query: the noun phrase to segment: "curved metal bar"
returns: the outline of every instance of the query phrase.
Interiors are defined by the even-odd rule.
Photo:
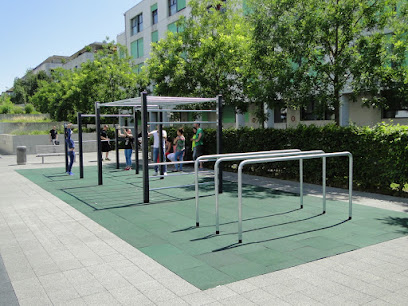
[[[309,159],[320,158],[332,157],[349,156],[349,216],[348,220],[352,219],[352,181],[353,165],[353,161],[352,154],[347,151],[342,152],[326,153],[319,154],[303,155],[283,157],[267,158],[258,159],[250,160],[245,160],[241,162],[238,168],[238,225],[238,243],[242,243],[242,174],[244,166],[249,164],[268,163],[272,162]],[[325,200],[326,195],[323,193],[323,197]]]
[[[285,153],[279,152],[249,156],[227,157],[223,157],[218,159],[214,165],[215,181],[215,197],[216,219],[216,234],[219,234],[219,200],[218,179],[218,175],[219,169],[221,162],[232,161],[236,161],[252,159],[265,158],[275,157],[294,156],[302,154],[303,155],[315,154],[320,153],[325,153],[321,150],[305,151],[300,151],[300,150],[296,152],[291,152]],[[303,207],[303,203],[301,203],[301,208]],[[301,188],[303,192],[303,185]]]
[[[277,152],[283,152],[281,153],[290,152],[298,152],[301,150],[297,149],[289,149],[287,150],[281,150],[259,151],[255,152],[235,153],[214,154],[212,155],[204,155],[197,158],[194,163],[195,183],[195,189],[196,211],[196,226],[199,227],[199,198],[198,177],[198,166],[200,161],[205,161],[216,160],[219,158],[223,157],[246,156],[258,155],[263,154]]]

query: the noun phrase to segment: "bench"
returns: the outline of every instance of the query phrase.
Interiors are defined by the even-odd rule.
[[[63,145],[36,145],[36,153],[37,153],[36,157],[40,157],[42,158],[42,162],[44,165],[44,157],[51,156],[65,156],[65,146]]]

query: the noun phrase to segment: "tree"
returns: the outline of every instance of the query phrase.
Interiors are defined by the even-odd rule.
[[[46,81],[51,78],[43,71],[39,71],[38,73],[34,73],[30,68],[26,73],[23,78],[15,78],[13,86],[13,95],[11,99],[13,103],[18,104],[24,104],[29,102],[31,96],[33,96],[37,90],[41,81],[45,80]]]
[[[191,15],[187,18],[180,19],[177,24],[179,31],[178,33],[167,32],[167,37],[154,44],[151,58],[147,60],[149,78],[153,81],[155,94],[159,95],[180,96],[195,96],[210,97],[221,93],[225,101],[242,109],[246,108],[243,78],[244,72],[247,68],[250,53],[249,34],[249,28],[241,11],[242,2],[233,0],[225,2],[218,0],[193,0],[188,2],[191,9]]]
[[[305,106],[312,100],[323,107],[331,107],[334,111],[336,124],[339,124],[340,97],[349,90],[354,97],[363,93],[367,98],[365,102],[376,105],[385,99],[380,99],[381,89],[387,84],[395,84],[406,81],[406,70],[399,60],[398,73],[390,67],[390,62],[397,64],[396,54],[407,56],[407,2],[400,1],[397,12],[397,0],[307,0],[252,0],[249,5],[251,11],[250,20],[254,24],[252,65],[257,71],[258,77],[250,81],[248,85],[254,94],[254,98],[268,101],[270,108],[283,102],[288,106],[295,107]]]
[[[82,64],[80,68],[70,71],[58,67],[52,74],[52,82],[42,82],[38,92],[33,96],[31,100],[38,110],[42,112],[48,112],[52,118],[59,120],[75,120],[77,112],[88,113],[94,113],[94,106],[96,101],[101,102],[108,102],[137,96],[147,85],[147,79],[144,73],[134,74],[130,58],[126,56],[122,57],[117,50],[117,46],[109,42],[102,50],[97,52],[93,61],[88,61]],[[126,54],[123,49],[121,54]],[[118,110],[110,109],[113,112]]]

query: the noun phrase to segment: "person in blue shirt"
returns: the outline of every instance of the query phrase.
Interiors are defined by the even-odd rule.
[[[68,150],[69,161],[67,174],[71,176],[75,174],[72,173],[72,168],[75,158],[75,144],[73,140],[71,139],[72,133],[73,133],[71,128],[72,124],[68,122],[67,126],[66,135],[66,139]]]

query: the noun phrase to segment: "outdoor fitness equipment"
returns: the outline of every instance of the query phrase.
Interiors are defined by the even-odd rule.
[[[149,203],[149,199],[150,191],[155,189],[150,189],[149,185],[148,160],[148,124],[159,124],[159,138],[162,139],[162,132],[163,124],[217,123],[217,153],[222,153],[222,96],[220,95],[214,98],[200,98],[178,97],[168,97],[148,96],[146,92],[141,92],[141,97],[106,103],[95,102],[95,107],[97,134],[100,135],[100,126],[99,122],[100,112],[100,107],[137,107],[141,109],[142,129],[143,183],[143,203]],[[167,122],[163,121],[163,112],[217,112],[217,121],[194,121],[172,122]],[[217,102],[217,110],[185,110],[169,109],[168,106],[193,104],[205,102]],[[150,165],[160,165],[160,178],[164,177],[163,165],[169,164],[164,162],[163,154],[162,150],[159,150],[159,159],[160,163],[154,163]],[[155,121],[149,122],[147,118],[148,111],[159,112],[160,116],[159,121]],[[102,160],[100,155],[98,155],[98,184],[102,186]],[[222,190],[222,171],[219,172],[220,180],[220,184],[219,189]],[[171,188],[177,188],[183,186],[174,186],[170,187],[160,187],[160,189]],[[97,147],[101,146],[100,139]]]
[[[322,158],[322,182],[323,204],[323,214],[327,213],[326,212],[326,157],[335,157],[348,156],[349,160],[349,215],[348,220],[352,220],[352,193],[353,171],[353,158],[351,153],[347,151],[342,152],[325,153],[306,155],[291,156],[268,158],[252,159],[254,160],[248,159],[243,161],[239,164],[238,171],[238,237],[238,243],[242,243],[242,182],[243,170],[244,166],[249,164],[268,163],[281,161],[300,160],[309,159]]]

